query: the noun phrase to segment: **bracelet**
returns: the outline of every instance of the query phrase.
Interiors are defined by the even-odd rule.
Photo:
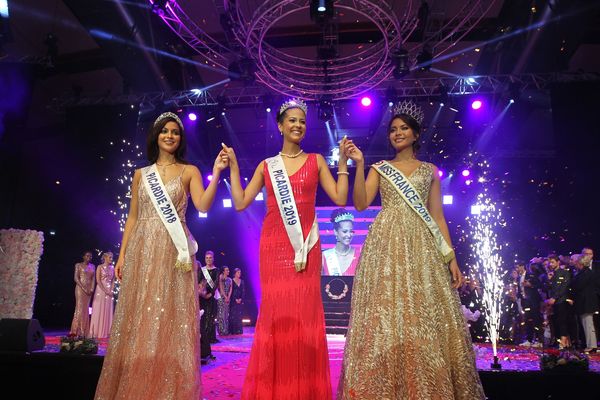
[[[337,175],[348,175],[349,177],[349,172],[345,171],[339,171],[338,170]]]

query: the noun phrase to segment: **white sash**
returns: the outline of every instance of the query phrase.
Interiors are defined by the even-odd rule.
[[[192,271],[192,256],[197,252],[198,248],[196,241],[191,237],[188,238],[181,222],[178,216],[177,211],[170,198],[158,172],[155,164],[142,169],[142,177],[145,187],[154,206],[169,234],[178,252],[177,260],[174,267],[184,272]]]
[[[334,276],[341,276],[342,272],[339,263],[338,258],[335,252],[335,248],[333,248],[332,251],[326,251],[322,254],[324,254],[328,269],[329,275]]]
[[[201,268],[203,275],[207,282],[209,286],[213,289],[214,289],[216,284],[215,283],[212,278],[209,272],[208,273],[208,268],[207,268],[203,266]]]
[[[316,215],[309,233],[305,241],[304,239],[300,219],[291,185],[281,156],[278,155],[265,160],[267,165],[271,181],[282,219],[287,233],[295,253],[294,263],[297,273],[305,269],[308,253],[319,239],[318,227]]]
[[[209,269],[205,267],[201,267],[202,272],[205,279],[206,279],[207,283],[214,291],[213,298],[217,299],[218,300],[222,296],[220,296],[218,288],[215,289],[216,284],[213,280],[208,270]]]
[[[442,255],[446,264],[456,257],[453,250],[448,244],[442,234],[436,222],[431,216],[419,194],[402,172],[387,161],[380,161],[372,165],[376,171],[390,183],[407,203],[421,218],[426,224],[435,239],[435,244]]]

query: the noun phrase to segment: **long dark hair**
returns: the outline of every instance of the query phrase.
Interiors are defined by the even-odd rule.
[[[180,143],[174,155],[178,163],[187,164],[189,163],[184,159],[187,147],[186,138],[183,127],[179,123],[177,120],[171,117],[166,117],[151,126],[147,138],[147,159],[152,164],[158,160],[159,152],[158,141],[158,137],[163,128],[169,122],[174,122],[179,126],[180,134]]]
[[[387,131],[388,139],[389,141],[389,134],[391,130],[392,124],[395,119],[400,119],[405,123],[411,128],[416,139],[412,146],[415,153],[421,148],[419,141],[421,133],[421,126],[414,118],[407,114],[395,114],[390,120]]]

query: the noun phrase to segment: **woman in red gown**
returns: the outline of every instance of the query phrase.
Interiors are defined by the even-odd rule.
[[[241,211],[249,205],[265,185],[267,194],[267,209],[262,228],[260,243],[260,279],[262,296],[252,349],[242,392],[242,400],[328,400],[332,397],[322,301],[320,291],[321,253],[319,240],[308,252],[305,267],[298,272],[295,266],[295,254],[279,210],[266,160],[260,163],[245,190],[241,187],[239,169],[234,150],[223,145],[229,156],[231,172],[231,191],[236,210]],[[293,99],[283,104],[277,116],[278,126],[283,138],[283,145],[279,156],[287,173],[297,208],[304,240],[308,237],[315,220],[315,204],[317,187],[319,183],[334,203],[341,206],[347,202],[348,174],[344,149],[352,142],[344,137],[340,144],[340,158],[337,183],[331,174],[324,158],[319,154],[306,154],[299,146],[306,133],[306,105],[301,100]]]

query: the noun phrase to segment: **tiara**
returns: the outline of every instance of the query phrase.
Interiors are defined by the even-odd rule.
[[[409,116],[416,120],[419,125],[421,125],[424,119],[424,113],[422,109],[415,102],[411,101],[404,100],[396,105],[393,110],[393,115],[399,115],[404,114]]]
[[[352,213],[349,212],[345,212],[335,217],[334,222],[337,223],[338,223],[342,221],[353,221],[354,219],[354,217]]]
[[[162,120],[167,118],[171,118],[175,120],[183,131],[183,126],[182,122],[179,117],[175,114],[171,112],[166,112],[161,114],[160,114],[153,124],[153,126],[155,126]]]
[[[283,103],[280,108],[279,113],[280,115],[284,113],[287,109],[294,108],[300,108],[306,115],[307,111],[307,106],[305,102],[301,99],[297,98],[292,98]]]

